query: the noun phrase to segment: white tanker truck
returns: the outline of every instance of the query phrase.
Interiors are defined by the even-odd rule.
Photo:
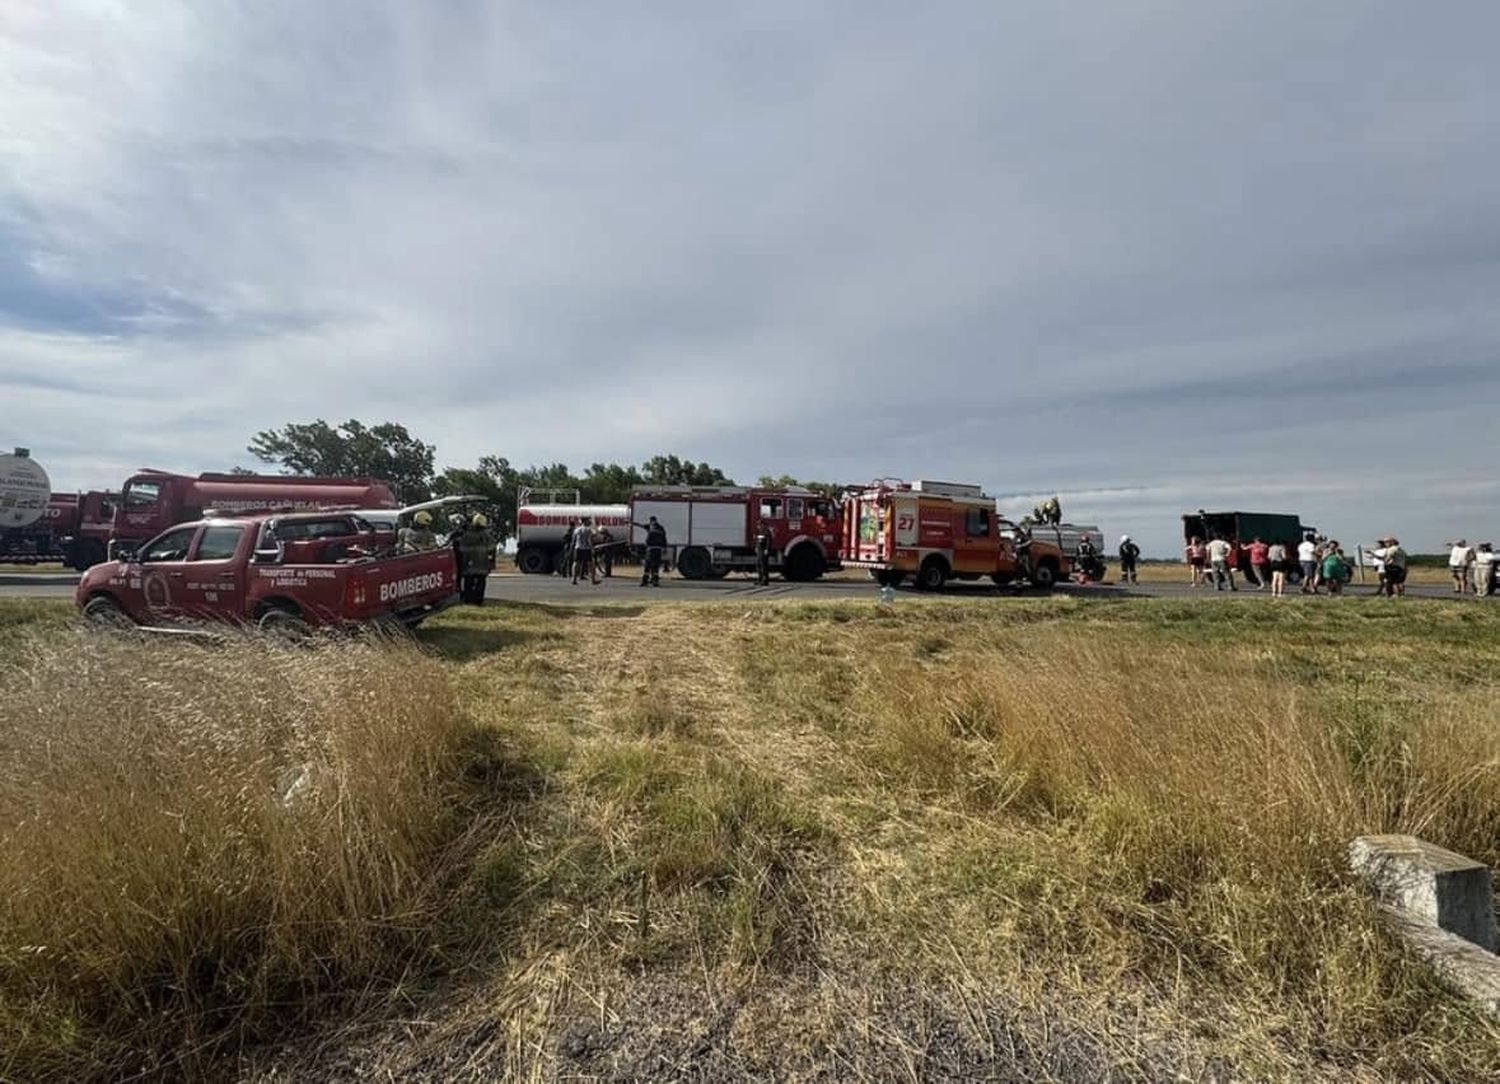
[[[579,503],[580,495],[577,490],[535,490],[523,487],[518,494],[516,564],[521,572],[529,574],[548,574],[555,571],[566,572],[562,563],[570,526],[575,526],[586,516],[596,527],[607,528],[618,542],[625,543],[630,537],[631,514],[630,505],[587,505]]]

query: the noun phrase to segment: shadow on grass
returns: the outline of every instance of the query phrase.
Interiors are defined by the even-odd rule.
[[[540,640],[555,639],[552,635],[527,630],[492,626],[462,625],[424,627],[415,633],[417,641],[449,661],[463,662]]]

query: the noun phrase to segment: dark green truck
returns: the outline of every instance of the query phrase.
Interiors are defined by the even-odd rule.
[[[1216,538],[1247,545],[1257,537],[1269,545],[1279,542],[1287,547],[1290,555],[1295,558],[1296,547],[1313,528],[1304,526],[1298,515],[1239,511],[1211,512],[1201,510],[1196,513],[1182,515],[1184,544],[1196,537],[1206,541]],[[1237,549],[1232,559],[1236,564],[1241,552]]]

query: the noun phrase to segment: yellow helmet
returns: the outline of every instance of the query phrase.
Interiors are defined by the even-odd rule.
[[[432,521],[431,513],[425,510],[414,513],[413,520],[416,525],[424,527],[430,525]]]
[[[471,523],[474,528],[484,529],[488,524],[488,520],[486,516],[477,512],[472,518]]]

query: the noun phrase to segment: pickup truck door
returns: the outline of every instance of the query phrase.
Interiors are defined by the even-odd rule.
[[[186,594],[185,587],[187,558],[200,528],[198,523],[168,530],[144,545],[131,563],[132,581],[139,574],[141,618],[145,623],[172,620],[182,615]]]
[[[242,555],[240,551],[248,546],[249,525],[244,524],[210,524],[203,528],[183,569],[181,616],[225,618],[243,616],[246,589],[244,565],[248,554]]]

